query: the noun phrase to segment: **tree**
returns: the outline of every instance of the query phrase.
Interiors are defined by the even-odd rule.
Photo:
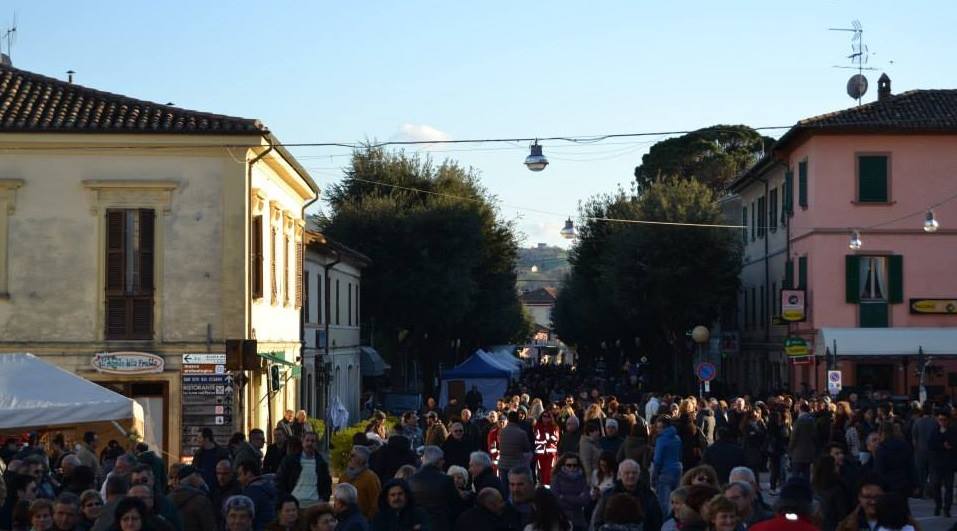
[[[369,256],[373,264],[363,272],[362,308],[364,321],[375,319],[376,342],[386,354],[400,360],[413,359],[420,362],[428,390],[440,363],[457,361],[456,356],[479,346],[522,341],[530,334],[530,323],[526,320],[517,297],[515,269],[517,242],[512,224],[502,221],[487,192],[480,186],[477,174],[448,161],[436,166],[428,159],[367,147],[356,151],[343,181],[331,187],[327,195],[333,214],[319,223],[324,233]],[[452,347],[458,339],[460,347]]]
[[[642,164],[635,168],[635,176],[639,189],[644,189],[657,180],[670,177],[699,180],[717,192],[723,190],[733,179],[757,160],[764,152],[769,151],[775,140],[764,136],[746,125],[717,125],[692,132],[679,137],[670,138],[654,144],[642,158]]]
[[[690,358],[686,350],[685,332],[695,325],[713,322],[724,308],[736,300],[740,267],[740,247],[738,233],[732,229],[649,225],[602,221],[595,218],[607,218],[709,224],[722,223],[714,191],[697,180],[667,178],[649,184],[639,196],[619,191],[616,195],[595,197],[583,207],[579,240],[571,252],[572,274],[559,295],[553,315],[558,336],[590,353],[598,352],[603,341],[607,352],[610,341],[621,342],[624,352],[632,348],[628,338],[641,337],[641,352],[648,353],[658,382],[668,381],[672,386],[685,384],[691,373]]]

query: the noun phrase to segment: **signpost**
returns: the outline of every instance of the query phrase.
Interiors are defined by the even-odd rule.
[[[840,370],[827,370],[827,378],[828,392],[831,396],[835,397],[839,395],[842,389],[842,374]]]
[[[697,377],[702,384],[704,393],[710,392],[710,381],[716,377],[717,369],[713,363],[709,362],[700,362],[695,367],[695,373]]]
[[[233,376],[226,371],[226,354],[200,354],[186,353],[182,359],[182,420],[183,426],[182,457],[187,458],[193,455],[201,441],[201,433],[204,428],[211,428],[218,443],[225,445],[232,432],[234,389]]]

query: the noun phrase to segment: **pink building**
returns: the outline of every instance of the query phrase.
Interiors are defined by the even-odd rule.
[[[887,75],[880,77],[878,101],[800,121],[775,144],[772,154],[733,185],[746,209],[749,195],[759,194],[778,173],[783,173],[782,193],[757,200],[758,212],[740,218],[773,241],[768,227],[774,226],[784,247],[777,252],[765,243],[763,253],[751,251],[742,276],[746,298],[756,281],[769,300],[759,302],[769,313],[749,337],[764,337],[765,358],[778,363],[792,390],[827,390],[827,369],[841,370],[843,387],[917,397],[921,370],[929,397],[957,394],[957,276],[953,271],[957,263],[957,90],[915,90],[892,96]],[[806,321],[781,324],[781,291],[768,283],[769,278],[782,288],[805,289]],[[782,337],[805,339],[812,357],[788,357],[780,346]],[[783,277],[748,273],[749,264],[768,264],[763,271],[784,271]],[[930,210],[939,225],[934,232],[924,228]],[[758,304],[753,299],[743,304],[746,315]],[[768,221],[772,211],[782,213],[779,220]],[[854,233],[859,234],[860,246],[850,244]],[[749,335],[745,326],[744,346],[747,350]]]

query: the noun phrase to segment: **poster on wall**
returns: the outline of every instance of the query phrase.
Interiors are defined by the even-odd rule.
[[[188,461],[199,447],[201,442],[201,433],[204,428],[211,428],[218,444],[225,446],[233,431],[234,384],[232,375],[226,371],[226,355],[205,353],[197,354],[188,353],[182,356],[182,424],[183,428],[182,459]]]
[[[781,319],[786,322],[802,322],[806,320],[806,294],[804,289],[781,289]]]

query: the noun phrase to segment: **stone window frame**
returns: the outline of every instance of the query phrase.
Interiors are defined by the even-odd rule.
[[[0,180],[0,300],[9,299],[9,271],[8,267],[9,261],[9,217],[15,213],[16,206],[17,190],[24,185],[24,180],[9,178]]]

